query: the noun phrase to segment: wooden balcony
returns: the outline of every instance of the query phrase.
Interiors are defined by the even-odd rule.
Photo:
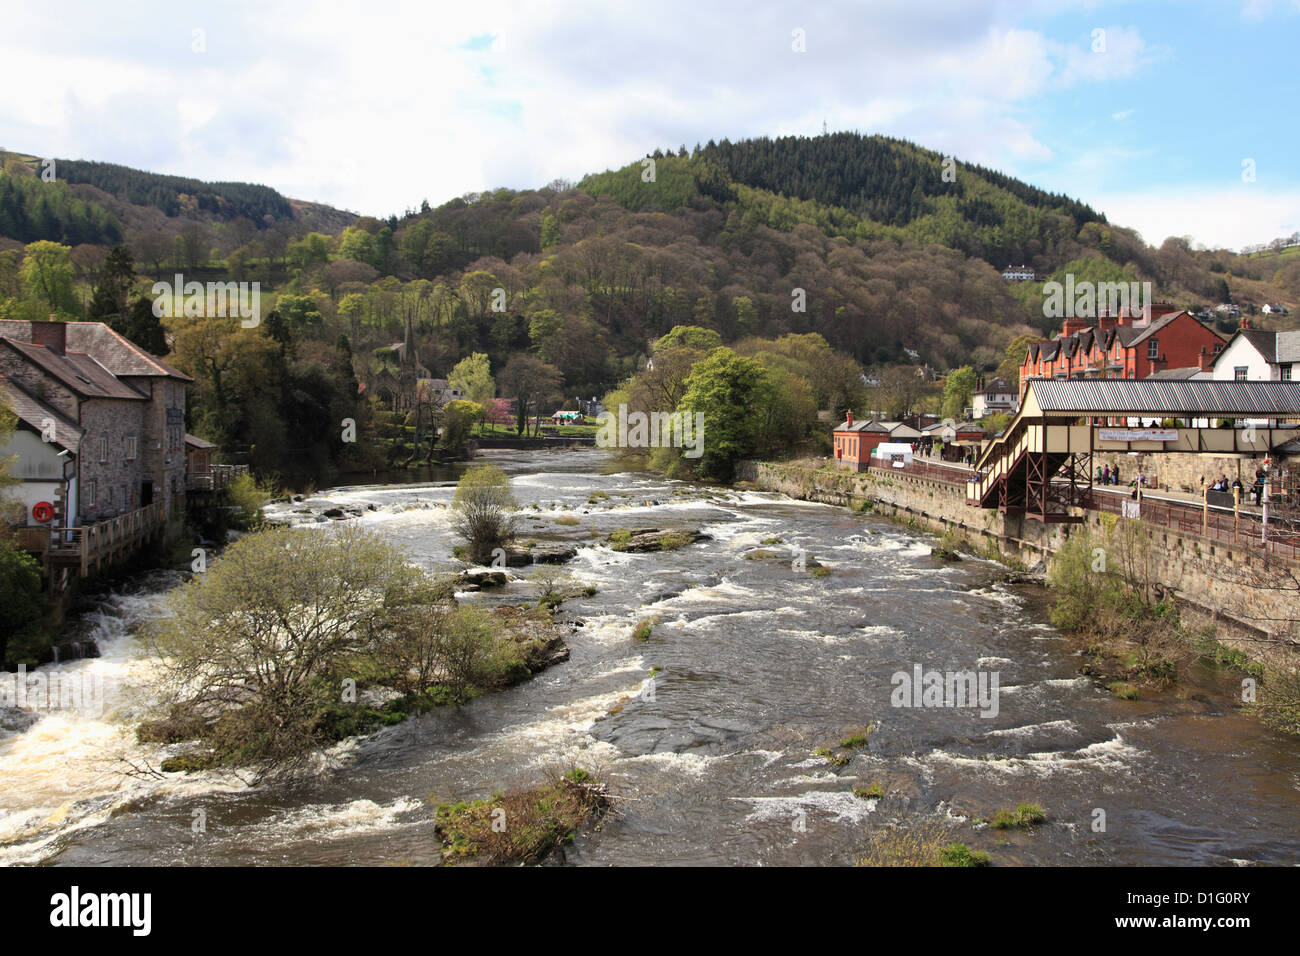
[[[186,491],[217,492],[224,490],[237,475],[248,472],[249,468],[245,465],[213,464],[207,472],[188,473],[186,477]]]
[[[67,579],[67,571],[74,570],[83,576],[126,559],[143,545],[162,533],[166,524],[165,501],[156,501],[146,506],[91,525],[70,528],[26,527],[15,529],[15,535],[19,545],[40,558],[48,573],[51,581]]]

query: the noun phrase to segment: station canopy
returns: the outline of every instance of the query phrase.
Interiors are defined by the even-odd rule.
[[[1268,381],[1225,381],[1197,380],[1191,381],[1110,379],[1106,380],[1075,380],[1029,379],[1021,418],[1063,418],[1081,415],[1132,416],[1256,417],[1279,418],[1300,417],[1300,382]]]

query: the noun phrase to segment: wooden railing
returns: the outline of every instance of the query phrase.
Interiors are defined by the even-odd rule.
[[[220,491],[226,488],[237,475],[248,472],[250,466],[246,465],[215,464],[210,466],[210,470],[206,472],[191,473],[186,476],[186,490],[215,491]]]
[[[83,575],[92,567],[98,567],[105,562],[125,556],[166,524],[166,502],[159,500],[148,505],[95,524],[70,528],[42,527],[27,527],[16,529],[16,538],[24,549],[39,555],[51,563],[64,565],[79,564]]]

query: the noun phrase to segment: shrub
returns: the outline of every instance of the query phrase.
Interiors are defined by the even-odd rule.
[[[973,851],[964,843],[955,843],[944,847],[939,852],[937,865],[945,867],[985,867],[990,865],[990,858],[988,854],[982,851]]]
[[[473,465],[459,480],[452,504],[452,522],[454,530],[467,540],[470,557],[477,563],[488,563],[495,549],[504,547],[515,537],[516,521],[513,512],[517,505],[510,488],[510,479],[498,468],[490,464]]]
[[[1046,820],[1046,812],[1042,806],[1032,803],[1021,803],[1014,811],[1003,809],[997,811],[988,822],[995,829],[1003,830],[1010,829],[1026,829],[1042,823]]]

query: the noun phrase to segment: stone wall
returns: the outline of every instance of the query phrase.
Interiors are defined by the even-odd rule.
[[[937,534],[952,531],[966,538],[976,549],[1031,570],[1045,571],[1071,534],[1085,529],[1104,545],[1116,523],[1127,519],[1090,510],[1082,524],[1045,524],[1022,515],[1002,515],[992,509],[980,509],[966,504],[964,487],[902,473],[858,473],[806,463],[745,463],[737,475],[761,488],[800,498],[848,506],[867,505],[876,513]],[[1264,555],[1245,544],[1232,545],[1152,525],[1152,576],[1159,585],[1212,621],[1221,622],[1220,640],[1259,658],[1282,652],[1276,640],[1260,641],[1260,637],[1275,629],[1265,621],[1297,617],[1296,591],[1263,587],[1270,577],[1289,572],[1300,575],[1300,565]]]
[[[81,403],[80,423],[85,431],[78,462],[80,520],[82,524],[103,520],[139,506],[140,485],[143,470],[141,440],[145,402],[113,399],[90,399]],[[128,436],[137,436],[137,458],[126,458],[126,440]],[[95,499],[93,505],[88,503],[88,484],[95,481]],[[106,461],[101,461],[100,438],[107,438]]]
[[[1184,491],[1199,494],[1201,490],[1200,478],[1204,477],[1209,485],[1221,475],[1226,475],[1230,483],[1238,477],[1248,489],[1254,482],[1255,469],[1262,466],[1262,460],[1189,454],[1153,453],[1099,453],[1095,456],[1094,470],[1108,464],[1112,466],[1119,465],[1124,484],[1144,471],[1150,481],[1154,475],[1156,488],[1173,491]],[[1293,470],[1300,467],[1300,459],[1292,457],[1285,460]]]

